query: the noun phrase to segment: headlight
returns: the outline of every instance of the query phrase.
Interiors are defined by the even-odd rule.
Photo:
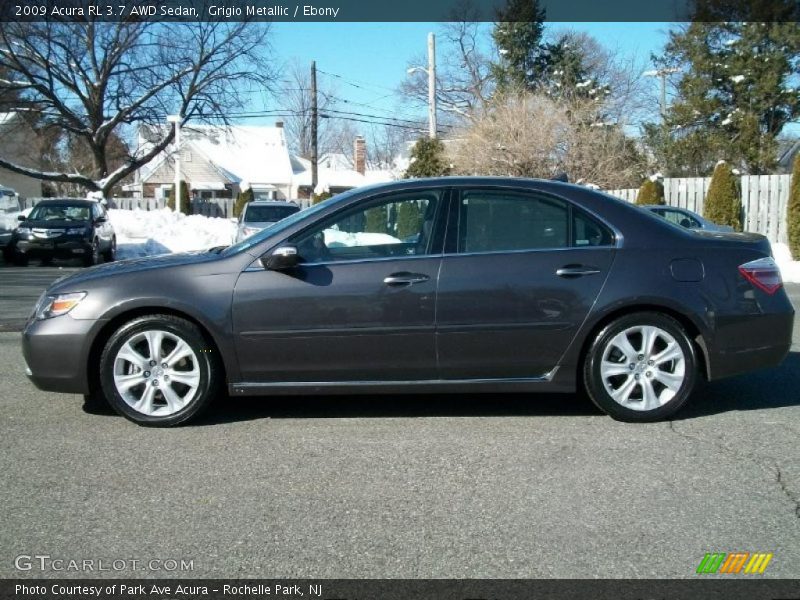
[[[36,318],[39,320],[50,318],[66,314],[81,302],[87,296],[86,292],[73,293],[52,295],[43,296],[39,301],[36,310]]]
[[[71,228],[67,228],[66,231],[66,235],[81,235],[87,232],[87,228],[85,227],[75,227]]]
[[[21,227],[17,227],[17,232],[21,234],[30,234],[31,232],[31,228],[27,227],[23,227],[19,226]]]

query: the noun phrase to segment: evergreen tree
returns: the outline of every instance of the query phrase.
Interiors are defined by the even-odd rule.
[[[665,124],[666,133],[651,125],[646,135],[655,153],[670,161],[662,166],[672,175],[704,175],[710,172],[717,156],[724,152],[734,164],[753,174],[769,173],[776,163],[776,138],[785,126],[800,116],[800,97],[791,83],[800,62],[800,30],[795,22],[758,22],[754,19],[733,20],[720,18],[713,21],[704,19],[672,31],[663,56],[658,62],[658,67],[674,67],[680,70],[676,96],[666,115]],[[711,0],[699,0],[700,10],[712,10]],[[774,0],[776,5],[790,4],[792,0]]]
[[[533,89],[545,69],[545,64],[542,53],[542,36],[544,28],[545,10],[539,6],[538,0],[508,0],[506,7],[498,11],[498,20],[493,29],[492,36],[500,57],[499,62],[492,64],[491,71],[495,78],[498,92],[510,93]]]
[[[729,225],[737,231],[742,231],[741,221],[742,207],[738,183],[730,165],[723,161],[719,161],[715,168],[704,205],[704,217],[718,224]]]
[[[320,194],[315,194],[317,193],[312,194],[312,204],[317,204],[326,200],[334,196],[328,191],[324,191]]]
[[[234,216],[238,218],[242,214],[245,204],[254,201],[254,194],[252,188],[248,188],[248,189],[239,193],[233,209]]]
[[[423,137],[418,140],[412,149],[410,155],[410,164],[405,174],[406,178],[431,177],[448,175],[450,170],[445,154],[445,147],[441,140],[435,138]]]
[[[402,240],[419,232],[421,227],[422,215],[419,205],[416,201],[407,201],[401,203],[398,211],[396,233],[396,237]]]
[[[186,214],[190,214],[190,196],[187,184],[184,180],[181,180],[180,185],[180,203],[179,212]],[[174,189],[170,189],[168,192],[167,206],[174,211],[175,207]]]
[[[365,214],[366,216],[366,221],[364,231],[372,233],[387,233],[387,215],[385,206],[379,206],[367,210]]]
[[[790,193],[787,210],[788,235],[789,247],[794,260],[800,260],[800,154],[798,154],[794,161]]]
[[[660,181],[649,178],[644,181],[639,190],[636,199],[636,205],[665,205],[664,190],[663,184]]]

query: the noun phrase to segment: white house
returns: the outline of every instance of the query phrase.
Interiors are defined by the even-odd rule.
[[[313,191],[310,161],[290,154],[282,123],[278,122],[273,126],[229,126],[186,125],[181,131],[180,165],[181,173],[193,197],[204,199],[233,198],[241,191],[251,188],[256,199],[309,199]],[[365,141],[360,137],[355,141],[353,167],[343,155],[322,156],[318,162],[318,192],[327,191],[335,193],[363,185],[396,179],[395,174],[388,170],[367,169]],[[174,151],[166,151],[137,172],[134,183],[124,187],[126,195],[148,198],[164,198],[174,185]],[[140,148],[147,148],[147,131],[140,133]]]

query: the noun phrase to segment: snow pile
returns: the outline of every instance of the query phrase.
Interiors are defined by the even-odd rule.
[[[379,233],[362,232],[352,233],[341,231],[337,229],[330,228],[324,230],[325,245],[329,247],[339,247],[368,246],[392,244],[402,243],[401,240],[387,234]]]
[[[209,247],[232,244],[237,227],[231,220],[222,218],[211,218],[198,215],[187,216],[167,209],[152,211],[110,209],[108,213],[117,237],[117,254],[119,259],[204,249]]]
[[[772,243],[772,249],[774,258],[780,269],[783,282],[800,283],[800,260],[792,260],[791,253],[787,244],[779,243]]]
[[[27,216],[31,212],[32,208],[29,208],[22,211],[5,213],[0,213],[0,229],[11,230],[16,229],[20,222],[18,218],[20,214]]]

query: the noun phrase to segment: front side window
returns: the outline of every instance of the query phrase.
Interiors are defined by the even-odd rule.
[[[439,190],[429,191],[418,191],[391,195],[337,215],[299,235],[291,241],[297,246],[302,262],[310,263],[395,257],[403,257],[427,254],[429,250],[435,215],[443,193]]]

